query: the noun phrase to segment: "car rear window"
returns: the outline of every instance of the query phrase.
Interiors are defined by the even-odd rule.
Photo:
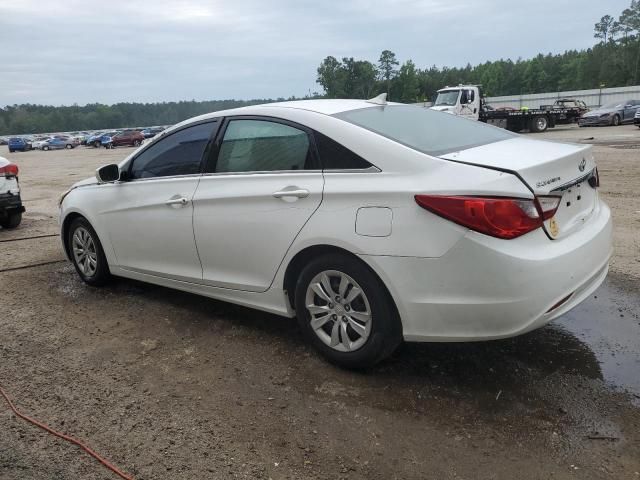
[[[427,154],[435,156],[471,148],[513,138],[515,134],[499,128],[490,126],[477,121],[461,118],[451,114],[434,111],[420,106],[402,105],[388,105],[376,107],[370,107],[342,112],[334,115],[335,117],[359,126],[409,147]]]

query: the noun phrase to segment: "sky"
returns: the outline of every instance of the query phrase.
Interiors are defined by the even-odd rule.
[[[429,66],[460,66],[504,58],[529,58],[540,53],[559,53],[569,49],[584,49],[594,44],[593,24],[607,13],[617,18],[631,0],[537,0],[533,2],[518,0],[314,0],[125,0],[0,0],[0,48],[4,53],[0,68],[0,106],[25,103],[56,105],[99,103],[268,98],[299,96],[322,90],[316,83],[316,68],[326,56],[363,58],[376,63],[382,49],[394,51],[400,61],[413,60],[420,69]]]

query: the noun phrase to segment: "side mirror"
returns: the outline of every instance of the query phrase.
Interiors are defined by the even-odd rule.
[[[120,179],[120,172],[119,168],[117,164],[111,164],[100,167],[96,171],[96,177],[99,183],[105,183],[114,182]]]

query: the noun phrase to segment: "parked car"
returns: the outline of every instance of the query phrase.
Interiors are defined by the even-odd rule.
[[[101,139],[103,135],[111,133],[111,134],[115,134],[115,132],[110,132],[100,131],[89,135],[86,139],[85,138],[84,144],[88,146],[94,146],[92,147],[97,148],[102,145],[101,140]]]
[[[51,136],[35,136],[32,141],[32,145],[33,149],[42,149],[42,146],[47,143],[46,142],[52,138]]]
[[[21,202],[20,189],[18,178],[19,169],[17,165],[12,163],[3,157],[0,157],[0,226],[6,229],[15,228],[21,223],[22,215],[25,209]]]
[[[45,151],[59,149],[70,149],[74,148],[77,144],[77,140],[71,137],[55,136],[46,141],[40,148]]]
[[[583,113],[585,113],[589,110],[585,102],[581,100],[565,98],[556,100],[552,105],[541,105],[540,109],[546,110],[559,109],[574,109],[578,110]]]
[[[147,128],[141,131],[145,138],[152,138],[156,135],[164,130],[164,128],[162,127],[150,127],[152,128]]]
[[[640,108],[636,113],[634,119],[634,124],[640,127]]]
[[[101,286],[113,275],[164,285],[298,319],[305,336],[327,359],[347,367],[364,367],[387,357],[401,341],[477,341],[515,336],[543,326],[589,297],[606,277],[612,242],[611,213],[597,193],[599,180],[591,146],[541,141],[423,107],[388,103],[380,98],[369,100],[311,100],[280,103],[216,112],[178,124],[119,163],[98,168],[96,176],[77,183],[60,198],[61,240],[81,279],[90,285]]]
[[[31,143],[27,139],[19,137],[10,137],[8,143],[8,148],[10,153],[17,151],[27,151],[33,148]]]
[[[590,111],[581,116],[578,122],[580,127],[604,125],[608,125],[615,126],[626,123],[633,123],[635,114],[640,108],[640,100],[627,100],[623,102],[614,102]]]
[[[118,132],[112,135],[104,135],[101,140],[102,144],[105,148],[112,148],[120,146],[132,146],[136,147],[140,146],[145,139],[144,135],[140,131],[134,130],[123,130],[125,131]]]

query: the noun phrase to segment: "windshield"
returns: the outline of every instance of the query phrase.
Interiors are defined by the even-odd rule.
[[[483,123],[432,110],[417,106],[405,105],[390,105],[381,107],[371,107],[343,112],[333,115],[336,117],[364,128],[421,152],[436,156],[513,138],[515,134]]]
[[[614,103],[612,103],[604,105],[605,106],[599,107],[602,109],[614,109],[621,108],[622,106],[622,104],[618,102]]]
[[[455,106],[459,95],[460,90],[451,90],[439,92],[435,102],[434,106]]]

